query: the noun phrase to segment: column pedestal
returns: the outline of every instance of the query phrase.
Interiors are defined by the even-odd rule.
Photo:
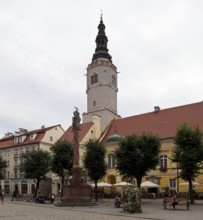
[[[91,190],[91,186],[85,183],[83,183],[81,176],[82,169],[79,167],[73,167],[73,175],[71,180],[70,181],[70,185],[64,185],[63,190],[63,196],[61,197],[61,201],[54,205],[59,206],[93,206],[97,204],[94,202],[92,202]]]

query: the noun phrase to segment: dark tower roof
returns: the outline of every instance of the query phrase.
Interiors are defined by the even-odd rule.
[[[105,25],[103,23],[102,17],[101,15],[100,24],[98,26],[98,34],[95,41],[96,42],[96,46],[95,53],[93,55],[92,61],[93,61],[99,58],[106,58],[110,61],[113,61],[110,59],[112,59],[111,55],[108,52],[107,44],[108,40],[108,39],[105,33]]]

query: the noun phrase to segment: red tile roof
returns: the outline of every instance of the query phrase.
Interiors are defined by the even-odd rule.
[[[45,134],[45,132],[55,127],[59,126],[61,125],[55,125],[53,126],[52,126],[35,130],[29,131],[22,134],[16,136],[14,135],[0,139],[0,149],[3,148],[11,147],[16,146],[29,145],[27,144],[39,143],[41,141]],[[26,136],[26,138],[23,142],[14,144],[14,139],[15,137],[19,137],[21,136]],[[36,138],[32,141],[30,141],[30,135],[32,134],[37,134]]]
[[[148,133],[149,132],[159,136],[162,139],[175,137],[178,126],[185,122],[193,126],[198,126],[203,132],[203,101],[198,103],[190,104],[161,110],[157,112],[152,112],[144,114],[138,115],[133,116],[120,119],[112,120],[104,132],[106,132],[105,136],[102,140],[105,142],[109,136],[115,133],[115,129],[117,134],[124,136],[131,134],[140,134],[144,132]]]
[[[91,128],[93,124],[92,122],[90,122],[81,124],[80,123],[79,139],[79,143],[81,142],[84,137],[90,129]],[[65,132],[60,139],[61,140],[67,140],[73,143],[73,137],[72,126],[70,126]]]

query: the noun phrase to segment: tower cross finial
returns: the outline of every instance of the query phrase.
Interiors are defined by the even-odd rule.
[[[101,15],[100,16],[101,22],[102,20],[103,13],[101,9],[100,11]]]

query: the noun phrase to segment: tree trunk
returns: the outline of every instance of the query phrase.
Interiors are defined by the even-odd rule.
[[[95,180],[95,200],[97,203],[98,199],[98,191],[97,184],[97,180]]]
[[[63,195],[64,181],[64,176],[62,176],[61,181],[61,188],[60,197],[64,196]]]
[[[194,204],[194,200],[193,191],[192,179],[189,179],[189,193],[190,203],[193,204]]]
[[[137,186],[140,192],[141,183],[142,181],[142,178],[139,177],[135,179],[137,180]]]
[[[39,187],[40,179],[37,179],[36,188],[34,197],[36,198],[37,196],[38,191]]]

